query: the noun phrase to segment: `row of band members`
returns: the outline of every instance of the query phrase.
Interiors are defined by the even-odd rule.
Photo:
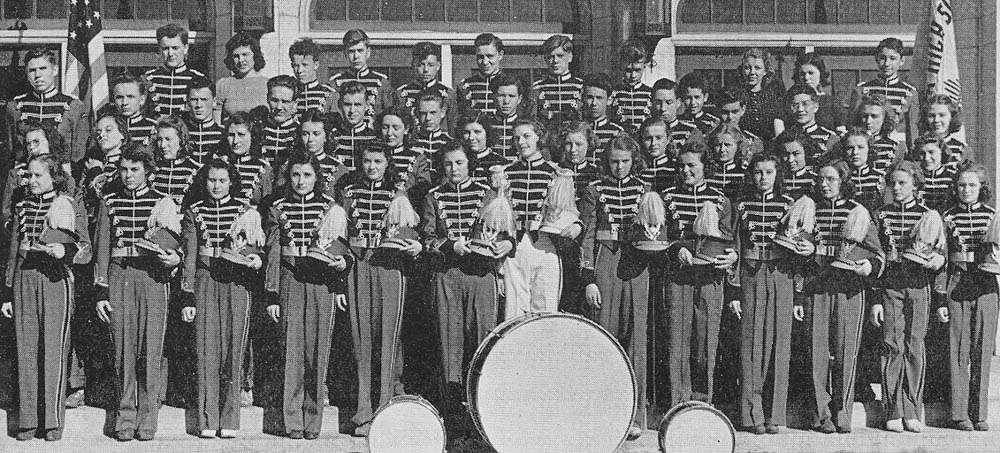
[[[494,145],[499,153],[513,160],[509,125],[519,116],[532,116],[554,124],[580,116],[606,137],[624,130],[634,133],[645,119],[657,115],[667,119],[674,134],[689,135],[695,127],[703,134],[720,123],[732,99],[740,99],[742,113],[737,121],[729,121],[749,135],[768,140],[802,119],[792,98],[802,91],[812,94],[816,100],[814,120],[821,130],[843,132],[853,121],[846,112],[858,110],[865,95],[881,94],[897,118],[895,132],[913,140],[919,116],[909,114],[917,99],[917,89],[900,78],[904,49],[900,40],[886,37],[874,50],[878,77],[859,84],[846,101],[830,94],[830,74],[822,58],[814,53],[802,54],[796,59],[793,88],[789,93],[772,68],[771,56],[762,49],[750,49],[743,55],[739,69],[742,82],[720,94],[697,71],[682,78],[680,84],[661,79],[651,87],[642,82],[643,74],[655,62],[641,42],[628,41],[619,49],[616,68],[621,78],[594,73],[581,78],[570,73],[574,44],[567,36],[553,35],[538,50],[547,63],[548,74],[528,86],[502,69],[504,47],[502,39],[488,32],[474,39],[478,72],[458,83],[454,90],[440,82],[441,47],[427,42],[413,46],[414,81],[394,88],[387,76],[367,67],[372,52],[367,34],[361,30],[348,30],[343,39],[344,56],[351,67],[332,76],[328,85],[317,80],[322,48],[306,37],[291,45],[288,56],[295,75],[270,81],[259,73],[267,63],[258,43],[251,35],[237,34],[228,41],[226,63],[233,75],[219,79],[210,93],[200,91],[194,100],[189,94],[192,84],[207,90],[203,74],[187,66],[188,32],[171,23],[156,30],[162,66],[137,77],[125,77],[112,82],[112,102],[128,120],[135,139],[145,139],[159,116],[187,112],[199,156],[219,142],[221,120],[236,112],[256,110],[269,123],[265,155],[287,154],[294,118],[313,108],[339,116],[338,137],[352,142],[370,136],[375,114],[392,105],[404,105],[418,113],[421,96],[434,93],[441,99],[435,111],[422,113],[419,129],[414,131],[422,141],[444,143],[450,134],[458,136],[457,118],[477,111],[493,115],[498,129],[504,132]],[[55,82],[59,61],[52,51],[31,51],[24,59],[32,91],[16,97],[8,106],[8,124],[14,125],[30,118],[54,123],[67,139],[67,153],[75,163],[85,157],[90,122],[82,102],[58,91]],[[964,146],[957,137],[949,136],[953,147]]]
[[[290,436],[316,437],[320,431],[325,372],[334,307],[348,308],[359,371],[358,433],[364,435],[374,408],[401,392],[399,332],[405,284],[417,256],[432,257],[446,378],[453,398],[461,387],[469,334],[480,341],[499,318],[557,310],[563,290],[562,266],[580,269],[575,279],[599,321],[623,343],[637,371],[640,407],[646,407],[646,326],[650,307],[662,307],[669,327],[670,401],[711,400],[720,315],[724,304],[743,316],[742,425],[757,432],[776,432],[783,421],[791,321],[810,315],[818,430],[848,432],[860,323],[864,315],[883,327],[887,429],[919,431],[923,368],[922,339],[932,307],[943,321],[952,316],[952,415],[958,428],[988,429],[984,412],[997,287],[986,263],[995,258],[984,168],[967,162],[952,165],[943,139],[929,135],[915,141],[922,163],[897,159],[875,175],[890,201],[866,209],[858,169],[866,168],[871,137],[862,129],[852,129],[827,153],[804,131],[792,127],[774,141],[773,151],[752,153],[742,175],[725,176],[731,160],[743,161],[735,127],[722,127],[705,141],[693,140],[670,158],[674,183],[656,192],[655,134],[665,143],[668,129],[661,119],[647,120],[642,128],[645,146],[625,134],[612,138],[599,155],[601,170],[587,176],[587,151],[600,145],[588,124],[570,121],[560,135],[565,154],[562,166],[543,157],[544,125],[523,119],[513,127],[520,156],[513,164],[479,165],[479,155],[488,150],[487,125],[474,121],[460,125],[470,135],[466,143],[451,142],[433,156],[442,174],[431,180],[426,156],[410,152],[416,165],[396,166],[406,151],[407,109],[395,108],[378,115],[385,139],[358,150],[359,172],[348,173],[324,150],[328,129],[321,114],[308,112],[299,129],[300,147],[281,168],[269,198],[270,168],[260,157],[260,131],[248,115],[236,114],[228,122],[227,153],[200,166],[184,156],[188,146],[183,121],[170,117],[159,120],[154,150],[129,140],[124,118],[109,111],[98,119],[98,142],[111,157],[91,165],[77,190],[68,165],[51,152],[59,133],[38,125],[24,137],[35,148],[27,164],[12,170],[9,203],[11,244],[6,276],[10,299],[2,311],[15,317],[21,364],[44,363],[47,372],[21,365],[21,385],[21,436],[31,438],[39,427],[56,439],[61,433],[67,319],[73,306],[70,264],[94,260],[99,316],[112,326],[122,402],[116,413],[116,437],[152,439],[162,371],[151,365],[161,353],[165,313],[169,281],[179,278],[185,299],[184,319],[198,323],[200,369],[199,386],[202,435],[234,436],[238,427],[238,382],[213,383],[216,373],[239,374],[250,297],[268,297],[267,313],[286,331],[285,426]],[[777,234],[786,233],[796,204],[814,202],[813,219],[791,224],[793,230],[812,223],[813,240],[795,239],[793,251],[784,251],[773,242]],[[135,246],[152,231],[179,234],[178,249],[148,256]],[[936,210],[924,203],[936,162],[951,178]],[[420,180],[441,182],[423,195],[419,217],[409,199]],[[496,241],[489,258],[472,252],[470,239],[484,234]],[[772,366],[774,376],[770,408],[762,407],[763,378]],[[561,207],[579,216],[569,223],[543,213]],[[135,358],[147,357],[146,382],[135,377]],[[264,271],[264,289],[254,286],[253,274],[239,265]],[[927,258],[921,266],[903,258],[912,248]],[[369,400],[374,373],[380,373],[378,401]],[[238,265],[223,255],[240,249],[247,255]],[[646,240],[670,246],[650,251],[636,245]],[[307,257],[310,246],[319,248],[320,261]],[[845,257],[847,269],[831,264]],[[645,422],[637,415],[634,435]],[[234,321],[220,330],[219,319]],[[506,295],[501,314],[498,293]]]

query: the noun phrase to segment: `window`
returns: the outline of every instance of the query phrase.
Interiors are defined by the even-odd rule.
[[[69,7],[69,0],[0,0],[0,10],[4,19],[52,19],[67,18]],[[60,2],[64,4],[64,8],[53,7],[52,3]]]
[[[559,27],[556,32],[573,22],[574,0],[352,0],[314,0],[310,19],[319,26],[313,28],[338,28],[334,26],[323,27],[323,22],[367,21],[372,22],[402,22],[421,23],[421,27],[427,28],[427,22],[447,23],[452,31],[455,23],[485,23],[550,24]]]
[[[679,8],[680,23],[699,24],[816,24],[841,25],[912,25],[918,22],[918,15],[925,0],[686,0]]]
[[[189,29],[193,31],[205,31],[207,27],[206,15],[207,7],[205,0],[104,0],[102,10],[103,17],[107,20],[144,20],[169,21],[173,20],[180,21],[187,20]]]

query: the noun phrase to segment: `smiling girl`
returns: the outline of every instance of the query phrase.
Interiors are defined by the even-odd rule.
[[[948,149],[949,159],[943,163],[947,166],[954,168],[962,161],[969,157],[964,155],[968,146],[958,135],[962,128],[961,113],[961,107],[947,95],[931,95],[924,101],[919,123],[921,134],[929,133],[943,140]]]

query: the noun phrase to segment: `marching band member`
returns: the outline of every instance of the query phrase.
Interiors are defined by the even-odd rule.
[[[883,341],[882,356],[883,398],[887,413],[886,429],[895,432],[910,431],[921,432],[923,428],[920,418],[925,372],[925,355],[924,342],[930,310],[931,285],[935,278],[934,273],[944,265],[945,243],[944,226],[938,212],[917,201],[916,196],[923,183],[923,175],[918,165],[911,161],[904,161],[891,166],[885,178],[894,198],[893,202],[877,210],[875,215],[882,246],[887,256],[887,266],[877,285],[881,298],[871,306],[871,324],[882,327]]]
[[[177,207],[186,206],[185,199],[188,194],[188,189],[200,165],[190,157],[190,146],[189,133],[186,125],[177,117],[168,116],[160,119],[157,123],[155,138],[157,165],[152,173],[151,188],[170,196]]]
[[[497,137],[493,128],[493,121],[490,115],[482,112],[473,112],[459,117],[457,133],[461,136],[464,146],[474,155],[475,159],[470,159],[476,163],[469,170],[471,177],[479,183],[489,184],[492,173],[491,168],[495,166],[506,166],[511,162],[493,150],[493,146]]]
[[[225,122],[226,138],[220,145],[220,157],[235,166],[239,174],[241,191],[236,198],[256,208],[272,193],[273,176],[273,170],[266,160],[262,158],[262,140],[260,127],[253,121],[250,115],[244,112],[236,112],[229,116]]]
[[[85,264],[90,261],[91,253],[86,214],[80,202],[71,198],[70,178],[61,158],[51,155],[43,155],[30,158],[27,168],[27,192],[18,195],[13,204],[13,229],[5,276],[5,298],[1,310],[4,316],[13,318],[18,350],[19,405],[16,440],[31,440],[41,428],[47,441],[60,441],[65,425],[65,407],[63,400],[66,390],[70,341],[70,323],[74,301],[72,264]]]
[[[265,289],[272,299],[266,310],[272,321],[281,323],[284,334],[285,351],[283,411],[284,428],[289,439],[318,439],[321,430],[326,388],[325,384],[331,338],[336,308],[345,309],[347,304],[343,289],[343,274],[354,260],[340,242],[344,236],[346,219],[343,209],[335,203],[333,198],[325,194],[321,166],[315,155],[299,151],[290,154],[285,171],[288,183],[281,198],[274,201],[269,212],[267,243],[268,260],[265,275]],[[315,239],[318,250],[310,249]]]
[[[670,221],[671,239],[679,241],[670,250],[675,273],[667,283],[667,316],[670,321],[668,355],[670,359],[669,379],[672,405],[693,399],[712,402],[714,374],[727,270],[736,262],[738,255],[732,246],[733,234],[733,220],[730,202],[722,192],[707,185],[706,176],[711,176],[715,163],[705,143],[699,140],[691,142],[682,148],[678,157],[679,184],[662,192]]]
[[[854,381],[862,322],[865,312],[865,289],[868,285],[866,278],[880,276],[885,258],[877,239],[877,233],[868,210],[850,197],[854,194],[848,165],[840,159],[819,164],[817,179],[813,187],[816,204],[816,229],[814,259],[810,261],[801,297],[805,299],[812,331],[812,371],[816,408],[814,429],[823,433],[850,433],[854,398]]]
[[[996,274],[1000,273],[997,256],[1000,249],[1000,223],[993,208],[985,204],[990,198],[986,168],[979,164],[966,163],[960,166],[956,177],[957,201],[943,216],[947,231],[949,258],[946,297],[940,299],[947,304],[936,308],[940,322],[949,323],[950,336],[951,418],[954,428],[965,431],[989,431],[987,416],[991,362],[997,329],[998,291]],[[943,288],[935,287],[939,293]]]
[[[399,336],[407,284],[406,272],[411,260],[424,249],[412,228],[419,222],[417,215],[403,193],[404,183],[397,184],[395,172],[387,171],[391,161],[391,151],[387,146],[375,145],[368,147],[358,155],[361,173],[357,180],[341,191],[340,198],[348,217],[348,241],[356,261],[348,278],[349,310],[355,355],[358,368],[358,411],[351,420],[356,426],[355,435],[366,436],[370,429],[373,416],[372,392],[376,374],[381,385],[378,392],[377,407],[385,404],[392,397],[403,393],[401,378],[403,363],[401,340]],[[379,363],[373,360],[378,356],[382,357]]]
[[[113,407],[115,439],[127,442],[135,438],[141,441],[153,440],[155,434],[165,372],[163,351],[170,291],[169,284],[182,257],[173,247],[162,247],[160,252],[152,256],[140,251],[138,242],[147,237],[162,237],[165,245],[175,241],[181,230],[178,208],[170,197],[149,187],[147,182],[155,167],[153,152],[140,145],[130,143],[123,146],[118,166],[122,184],[103,196],[98,212],[95,239],[95,280],[98,294],[96,307],[98,318],[109,324],[115,348],[115,366],[118,373],[117,394],[119,399]],[[141,380],[136,374],[138,362],[145,357],[145,377]]]
[[[247,269],[258,270],[262,267],[261,250],[264,240],[259,213],[239,198],[242,193],[239,170],[232,164],[212,159],[197,173],[193,187],[199,196],[185,212],[182,224],[182,243],[185,258],[181,287],[186,305],[182,312],[182,320],[196,323],[198,362],[197,370],[199,436],[203,438],[235,438],[239,429],[243,357],[248,333],[255,273]]]
[[[625,134],[610,139],[605,152],[601,154],[601,164],[606,170],[606,175],[588,185],[580,202],[581,218],[586,232],[580,248],[580,264],[586,300],[596,310],[598,322],[624,346],[635,369],[638,408],[629,431],[629,439],[638,438],[646,424],[647,331],[648,327],[650,275],[648,269],[650,256],[637,251],[629,241],[632,227],[641,199],[649,187],[637,177],[643,168],[640,145],[633,139]],[[662,204],[653,194],[653,202]]]
[[[794,202],[792,198],[782,193],[780,183],[785,167],[777,156],[770,154],[757,154],[752,157],[747,173],[748,187],[754,188],[740,198],[736,207],[738,214],[736,236],[740,247],[738,273],[741,295],[729,305],[740,320],[741,334],[741,374],[742,378],[741,425],[756,434],[776,434],[785,422],[791,343],[792,319],[803,320],[802,307],[797,305],[793,313],[793,278],[797,260],[790,259],[790,253],[777,246],[775,239]],[[807,241],[795,241],[796,253],[811,254],[813,245]],[[792,221],[792,229],[801,228]]]
[[[453,141],[438,154],[445,181],[427,193],[424,205],[423,226],[425,248],[431,253],[434,259],[433,289],[438,312],[438,321],[442,351],[442,367],[446,389],[446,406],[461,415],[460,404],[464,399],[465,370],[472,351],[467,346],[480,344],[496,324],[499,308],[498,260],[503,258],[513,247],[513,214],[505,197],[500,203],[506,203],[507,210],[499,211],[497,207],[486,208],[487,202],[498,197],[487,185],[473,179],[469,171],[476,167],[476,156],[470,148]],[[486,237],[489,246],[496,245],[496,250],[490,248],[488,254],[481,248],[474,251],[473,239],[477,236]],[[498,219],[503,224],[501,228],[495,229]],[[501,212],[508,215],[496,218]]]

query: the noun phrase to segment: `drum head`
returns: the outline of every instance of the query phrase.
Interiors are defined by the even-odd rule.
[[[376,413],[372,421],[368,439],[370,453],[397,452],[430,453],[441,453],[445,450],[446,440],[444,425],[436,409],[424,399],[417,396],[398,396],[393,398]]]
[[[470,412],[484,438],[499,452],[613,452],[624,440],[630,427],[635,408],[636,392],[633,371],[620,345],[600,326],[582,317],[566,314],[546,314],[521,317],[502,324],[480,346],[474,358],[469,378]]]
[[[661,420],[659,428],[659,443],[661,451],[667,453],[679,452],[692,453],[718,453],[727,452],[732,453],[735,449],[735,432],[728,418],[718,410],[705,403],[693,401],[680,404],[671,409]]]

